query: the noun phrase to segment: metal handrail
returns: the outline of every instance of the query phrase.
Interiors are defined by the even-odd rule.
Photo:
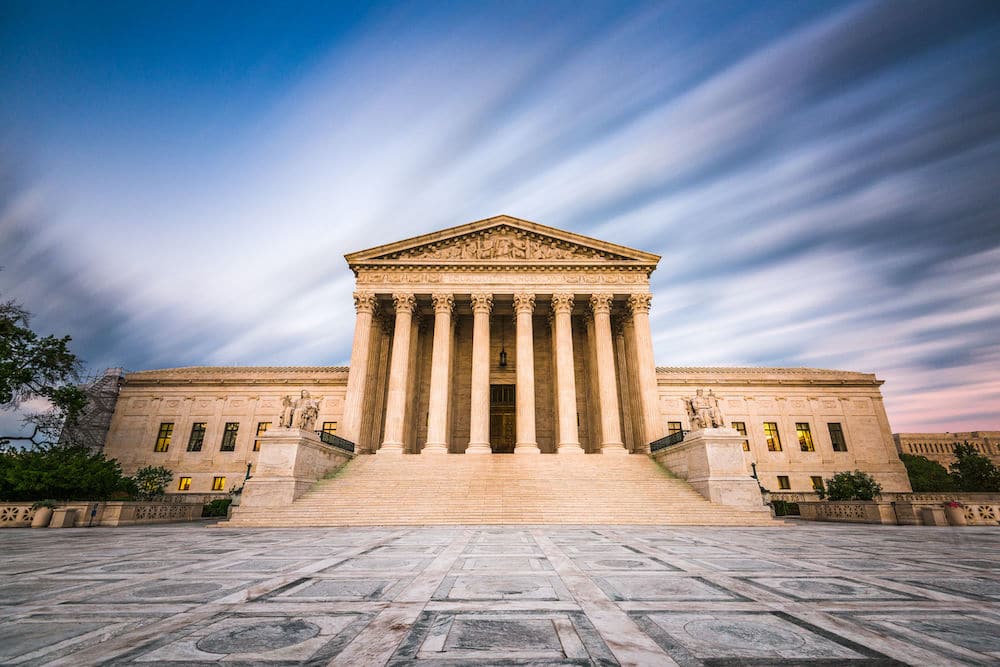
[[[351,452],[355,452],[355,443],[334,434],[320,430],[316,432],[320,439],[323,443],[329,445]]]
[[[650,452],[654,452],[667,447],[681,443],[686,435],[690,432],[682,429],[650,443]]]

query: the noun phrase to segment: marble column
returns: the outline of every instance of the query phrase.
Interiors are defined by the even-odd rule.
[[[450,356],[452,345],[451,334],[452,330],[451,317],[454,303],[453,294],[433,294],[432,298],[435,314],[427,429],[427,441],[422,451],[424,454],[437,453],[447,454],[448,450],[446,434],[449,405]]]
[[[516,322],[516,385],[515,389],[516,411],[516,433],[515,454],[539,454],[540,450],[536,441],[534,364],[533,343],[533,314],[535,303],[535,295],[528,293],[514,294],[513,300]]]
[[[378,454],[402,454],[407,394],[412,315],[415,307],[415,298],[411,293],[393,294],[396,310],[386,405],[386,416],[383,442]]]
[[[633,388],[626,344],[625,323],[621,316],[612,318],[612,331],[615,348],[616,368],[619,390],[621,419],[623,427],[623,441],[628,451],[633,453],[637,451],[636,446],[637,439],[636,430],[633,422],[635,413],[632,403]]]
[[[646,441],[642,445],[643,451],[648,451],[648,444],[666,435],[659,413],[659,402],[651,330],[648,315],[652,297],[647,293],[630,295],[628,302],[632,316],[633,332],[635,344],[637,378],[643,425]]]
[[[377,304],[375,295],[369,292],[360,291],[353,293],[356,311],[356,320],[349,374],[345,397],[344,410],[339,430],[342,437],[357,444],[364,401],[367,388],[368,368],[371,351],[372,331],[372,323]]]
[[[585,453],[579,442],[577,418],[576,391],[571,318],[571,313],[573,306],[573,295],[569,293],[555,293],[552,297],[552,306],[555,317],[556,359],[556,373],[557,377],[559,438],[557,445],[559,454],[580,454]]]
[[[610,316],[611,305],[613,298],[610,294],[593,294],[590,300],[594,326],[595,349],[597,362],[598,395],[600,400],[601,428],[601,453],[606,454],[628,454],[621,439],[621,431],[619,423],[619,407]]]
[[[471,294],[474,320],[473,327],[473,340],[471,384],[470,441],[465,454],[492,454],[489,438],[490,362],[489,356],[490,336],[490,314],[493,303],[492,294]]]

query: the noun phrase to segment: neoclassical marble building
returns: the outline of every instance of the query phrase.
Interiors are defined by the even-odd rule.
[[[283,397],[307,389],[320,403],[316,428],[353,442],[359,455],[646,455],[655,441],[692,427],[685,401],[699,389],[711,392],[729,424],[745,437],[744,454],[765,488],[809,491],[819,478],[859,467],[878,477],[887,491],[909,491],[880,395],[881,381],[867,373],[797,368],[656,368],[653,355],[649,279],[660,258],[656,255],[506,216],[499,216],[346,255],[347,263],[356,276],[356,318],[350,367],[240,368],[185,368],[127,373],[104,449],[128,470],[147,464],[166,465],[177,472],[177,490],[200,492],[236,486],[255,463],[260,436],[278,422]]]

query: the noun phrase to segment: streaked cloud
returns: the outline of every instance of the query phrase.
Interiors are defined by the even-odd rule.
[[[131,51],[123,62],[113,36],[106,45],[63,43],[57,56],[32,63],[36,91],[0,114],[0,137],[9,148],[0,164],[0,290],[24,300],[44,329],[70,332],[90,365],[141,368],[196,364],[346,364],[352,335],[351,277],[343,253],[503,212],[660,253],[665,257],[653,279],[657,363],[809,365],[878,372],[894,430],[1000,429],[1000,358],[997,260],[1000,256],[1000,67],[1000,9],[991,3],[677,4],[561,6],[480,5],[466,14],[391,4],[331,22],[328,36],[295,23],[282,46],[247,28],[205,18],[196,45],[213,38],[233,53],[227,70],[214,51]],[[30,15],[6,21],[15,48],[0,56],[0,94],[29,78],[17,49],[38,55],[46,18]],[[177,45],[193,27],[171,26]],[[141,33],[146,20],[139,11],[130,25]]]

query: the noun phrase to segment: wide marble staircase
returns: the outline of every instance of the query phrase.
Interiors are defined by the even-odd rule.
[[[311,491],[286,507],[255,511],[240,507],[226,526],[325,526],[453,524],[633,524],[656,525],[780,525],[766,512],[743,511],[709,502],[682,480],[674,477],[647,456],[469,455],[400,456],[368,455],[356,458],[314,486]]]

